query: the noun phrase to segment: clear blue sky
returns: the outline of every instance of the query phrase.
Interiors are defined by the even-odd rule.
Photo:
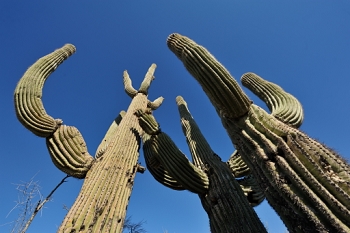
[[[65,124],[76,126],[85,138],[90,154],[94,153],[114,117],[123,109],[127,109],[131,99],[123,91],[122,72],[127,69],[135,87],[138,87],[151,63],[157,63],[156,77],[149,91],[150,100],[162,96],[166,99],[160,108],[154,113],[163,130],[169,134],[184,153],[189,153],[180,125],[175,99],[176,95],[182,95],[188,103],[190,110],[215,152],[226,161],[234,149],[213,108],[199,85],[186,71],[182,64],[166,46],[166,37],[174,31],[187,36],[205,46],[238,80],[243,73],[250,71],[278,84],[298,98],[304,106],[305,120],[301,129],[312,137],[317,138],[349,159],[350,101],[350,2],[344,0],[332,1],[211,1],[98,1],[0,1],[0,103],[2,128],[0,132],[1,160],[0,225],[16,219],[16,212],[5,218],[18,196],[13,184],[28,180],[35,174],[42,187],[41,194],[46,195],[65,176],[51,162],[43,139],[35,136],[24,128],[16,119],[13,103],[13,92],[17,82],[28,67],[39,58],[68,43],[74,44],[78,51],[55,71],[45,84],[43,100],[47,113],[56,118],[62,118]],[[162,232],[166,230],[170,233],[209,232],[209,222],[197,196],[187,191],[173,191],[159,184],[147,173],[137,175],[128,210],[134,221],[146,220],[145,228],[150,232]],[[42,213],[34,221],[27,233],[55,232],[66,213],[62,205],[71,206],[80,190],[82,182],[71,178],[55,194]],[[277,215],[265,203],[255,209],[271,233],[285,232],[285,228]],[[0,226],[0,232],[9,232],[10,225]],[[247,91],[256,104],[266,107]],[[140,162],[145,164],[141,153]]]

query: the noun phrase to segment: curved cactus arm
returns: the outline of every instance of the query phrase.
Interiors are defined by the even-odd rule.
[[[163,185],[174,190],[185,190],[185,188],[175,179],[168,172],[157,158],[157,155],[153,154],[152,149],[151,149],[149,140],[151,136],[147,134],[148,138],[148,139],[143,138],[144,143],[143,145],[143,149],[146,165],[148,170],[155,179],[156,180]]]
[[[67,174],[76,178],[84,178],[86,174],[92,165],[94,160],[89,154],[84,140],[82,136],[78,130],[74,127],[70,126],[61,125],[52,135],[46,138],[46,143],[53,162],[59,169]]]
[[[164,99],[163,97],[158,97],[156,100],[152,101],[148,101],[147,106],[149,108],[152,110],[156,110],[162,103]]]
[[[186,37],[178,34],[171,34],[167,40],[167,44],[170,49],[183,63],[186,68],[200,84],[214,106],[220,106],[221,114],[228,117],[237,118],[247,113],[251,104],[250,100],[242,90],[238,84],[224,67],[203,47]],[[217,83],[219,79],[221,83]]]
[[[109,128],[104,137],[102,141],[98,147],[95,154],[95,158],[98,158],[102,156],[105,152],[108,147],[109,143],[113,140],[115,135],[117,131],[118,126],[125,115],[126,113],[125,111],[121,111],[119,114],[112,123]]]
[[[252,175],[248,175],[242,179],[239,179],[237,180],[242,189],[250,204],[254,207],[258,205],[265,199],[265,195],[263,191],[260,187],[256,178]]]
[[[56,120],[47,114],[45,110],[41,99],[42,97],[42,89],[45,82],[51,73],[66,59],[73,54],[76,50],[74,46],[70,44],[66,44],[61,48],[41,58],[32,65],[25,73],[18,83],[14,93],[15,107],[17,118],[25,127],[36,135],[42,137],[48,137],[55,131],[62,122],[62,121],[58,119]]]
[[[227,160],[227,164],[231,170],[233,174],[236,178],[241,178],[250,174],[251,174],[251,172],[248,166],[244,161],[238,151],[236,150],[230,157],[228,161]]]
[[[126,69],[123,73],[123,80],[125,92],[132,98],[137,95],[138,91],[137,90],[133,88],[132,83],[132,81]]]
[[[208,189],[209,182],[206,174],[202,171],[193,165],[186,157],[177,147],[174,143],[169,136],[162,132],[161,131],[158,124],[155,120],[154,117],[147,113],[143,113],[142,111],[138,111],[137,116],[139,117],[139,121],[140,125],[146,133],[151,135],[151,138],[146,142],[148,143],[147,148],[149,152],[153,154],[161,163],[171,176],[177,180],[183,187],[192,192],[199,194],[205,194]]]
[[[138,92],[142,93],[146,95],[148,95],[148,90],[152,81],[155,79],[154,74],[156,68],[156,64],[153,63],[148,70],[142,83],[141,84],[141,85]]]
[[[302,123],[304,117],[302,105],[300,103],[294,96],[286,92],[279,86],[273,83],[267,81],[263,79],[259,76],[253,73],[249,72],[242,75],[241,80],[242,84],[249,89],[261,99],[265,102],[269,109],[276,118],[289,125],[293,127],[298,128]]]

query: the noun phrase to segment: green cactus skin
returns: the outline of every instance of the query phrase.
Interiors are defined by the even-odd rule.
[[[286,115],[273,116],[267,113],[262,109],[246,100],[247,98],[234,79],[218,61],[204,48],[188,38],[177,34],[173,34],[168,37],[167,45],[183,63],[187,69],[201,85],[217,111],[228,134],[239,153],[257,179],[266,196],[267,200],[280,216],[290,232],[350,232],[350,167],[339,155],[295,128],[302,120],[299,106],[294,106],[290,100],[285,104],[281,101],[277,101],[280,109],[287,108]],[[271,93],[275,92],[282,93],[280,88],[275,88],[271,85],[265,86],[258,81],[257,87],[269,89]],[[247,74],[243,79],[251,83],[260,79]],[[242,96],[241,101],[237,104],[237,95]],[[268,100],[267,105],[272,104],[274,101]],[[215,95],[220,92],[220,96]]]
[[[126,212],[136,173],[145,171],[138,163],[140,143],[140,135],[144,134],[138,123],[138,117],[134,114],[137,108],[148,112],[150,108],[155,109],[161,105],[163,98],[161,97],[152,102],[147,99],[148,89],[153,77],[156,65],[152,64],[142,84],[141,90],[137,91],[132,87],[130,78],[125,70],[124,75],[125,92],[133,98],[127,112],[121,112],[111,125],[96,152],[95,159],[88,154],[86,145],[80,132],[74,127],[62,125],[61,121],[54,120],[51,116],[47,115],[41,101],[41,95],[44,82],[53,71],[70,55],[75,51],[75,46],[67,45],[40,59],[30,67],[19,82],[15,92],[15,107],[19,121],[36,135],[46,138],[47,146],[54,164],[65,173],[78,178],[85,178],[84,183],[78,197],[63,221],[58,232],[122,232]]]
[[[36,135],[42,137],[50,136],[58,127],[63,122],[59,119],[55,120],[51,116],[47,115],[41,99],[43,86],[46,80],[53,71],[66,59],[73,54],[76,50],[74,46],[70,44],[66,44],[66,45],[52,53],[39,59],[36,63],[27,70],[17,85],[14,95],[16,115],[19,120],[25,127]]]
[[[61,125],[52,135],[46,138],[46,142],[52,161],[55,165],[59,169],[67,174],[76,178],[84,178],[86,174],[92,165],[94,160],[88,152],[85,142],[82,136],[78,130],[74,127],[70,126]]]
[[[261,187],[257,187],[252,178],[242,179],[241,183],[248,195],[248,199],[228,167],[212,150],[204,138],[194,120],[189,112],[186,102],[179,96],[177,102],[181,118],[181,123],[192,155],[193,165],[176,146],[169,136],[160,130],[158,125],[153,116],[146,113],[138,112],[140,125],[145,127],[144,131],[150,134],[143,137],[144,144],[143,148],[147,166],[151,171],[159,168],[160,172],[151,172],[155,179],[164,185],[173,189],[178,190],[186,189],[199,195],[203,206],[207,213],[210,221],[210,226],[211,232],[267,232],[248,201],[249,197],[254,203],[260,203],[264,198],[263,192],[254,192]],[[158,127],[156,130],[154,126]]]

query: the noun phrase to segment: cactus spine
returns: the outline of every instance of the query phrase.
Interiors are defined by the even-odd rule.
[[[183,63],[186,68],[200,84],[214,106],[232,142],[235,146],[239,154],[259,181],[260,186],[265,192],[266,198],[283,220],[290,232],[350,232],[350,167],[339,155],[295,128],[301,124],[302,118],[302,110],[298,103],[287,95],[281,95],[282,90],[251,73],[245,74],[242,78],[243,83],[266,102],[268,106],[272,111],[271,115],[252,103],[234,79],[222,65],[204,48],[188,38],[177,34],[173,34],[168,37],[167,43],[169,48]]]
[[[242,179],[238,183],[226,163],[222,162],[219,156],[214,153],[205,139],[191,115],[183,98],[179,96],[176,100],[181,118],[181,122],[193,160],[193,165],[176,146],[167,134],[161,131],[158,124],[152,116],[141,111],[137,112],[141,126],[147,134],[143,138],[144,144],[143,148],[147,166],[149,170],[156,180],[162,184],[175,190],[182,190],[186,189],[197,194],[202,202],[203,207],[207,213],[210,221],[210,228],[212,232],[267,232],[251,206],[260,203],[265,197],[252,176]]]
[[[30,67],[20,80],[15,91],[15,107],[18,119],[24,126],[38,136],[45,137],[52,161],[62,171],[77,178],[85,178],[84,183],[78,197],[63,221],[58,232],[122,232],[127,207],[136,173],[145,171],[137,162],[139,154],[140,138],[143,132],[134,113],[138,109],[146,110],[158,108],[162,102],[162,96],[153,102],[147,100],[148,89],[152,80],[156,65],[152,65],[149,69],[139,91],[133,88],[128,73],[124,71],[124,78],[125,90],[132,100],[127,112],[123,112],[114,120],[97,150],[95,158],[91,157],[88,153],[83,137],[75,127],[63,125],[61,120],[54,120],[51,116],[47,115],[41,101],[42,89],[45,81],[52,72],[67,58],[76,51],[74,45],[65,45],[65,46],[40,59]]]

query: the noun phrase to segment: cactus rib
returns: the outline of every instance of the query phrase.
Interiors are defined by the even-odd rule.
[[[104,154],[112,140],[114,136],[117,131],[118,126],[125,115],[126,113],[125,111],[121,111],[119,114],[112,123],[107,131],[107,132],[101,142],[97,149],[95,154],[95,158],[99,158]]]
[[[275,117],[285,123],[293,127],[298,128],[302,123],[304,115],[302,107],[299,101],[295,97],[290,94],[286,92],[279,86],[273,83],[267,81],[263,79],[259,76],[253,73],[249,72],[242,75],[241,80],[242,84],[249,89],[262,100],[265,102],[271,112],[271,115]]]
[[[61,125],[51,136],[46,138],[46,143],[53,162],[59,169],[67,174],[76,178],[84,178],[86,174],[92,165],[94,160],[89,154],[87,150],[85,142],[82,136],[76,127]]]
[[[152,150],[150,146],[150,143],[146,142],[151,138],[149,136],[148,139],[144,139],[144,143],[143,148],[145,160],[148,170],[157,181],[165,186],[174,190],[185,190],[185,188],[174,178],[170,175],[170,174],[161,163],[155,154],[152,153]]]
[[[228,71],[218,62],[213,63],[214,57],[204,48],[196,44],[188,38],[177,34],[171,34],[168,38],[167,42],[168,46],[183,63],[188,71],[191,73],[202,86],[203,90],[210,96],[210,100],[214,106],[220,106],[220,110],[225,114],[229,114],[229,117],[236,118],[241,116],[247,113],[251,104],[251,102],[234,79],[232,79]],[[195,62],[197,60],[201,60],[200,64]],[[221,80],[218,82],[213,82],[213,80]]]

